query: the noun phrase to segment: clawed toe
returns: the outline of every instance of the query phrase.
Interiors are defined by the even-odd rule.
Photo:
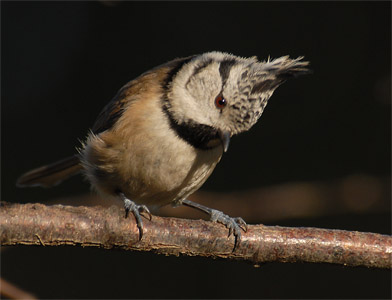
[[[233,218],[227,215],[220,211],[213,209],[209,208],[205,206],[189,200],[187,199],[182,200],[182,204],[191,207],[195,208],[204,212],[210,215],[210,220],[214,222],[218,222],[224,225],[228,228],[229,232],[228,236],[230,237],[231,234],[233,234],[235,238],[235,242],[233,252],[239,244],[241,240],[241,230],[246,232],[248,228],[246,223],[243,219],[239,217]]]
[[[136,223],[139,230],[139,240],[141,240],[143,236],[143,228],[144,230],[143,222],[141,216],[142,213],[146,214],[151,222],[152,218],[152,215],[146,205],[138,205],[129,199],[125,197],[125,195],[121,193],[120,196],[123,198],[124,202],[125,214],[125,218],[127,218],[129,214],[129,212],[132,212],[136,220]]]
[[[242,229],[245,233],[247,230],[247,225],[245,221],[241,218],[239,217],[233,218],[227,215],[220,211],[215,210],[211,210],[211,221],[217,222],[222,224],[226,226],[229,230],[228,237],[230,237],[232,233],[233,234],[235,238],[235,244],[233,250],[234,251],[237,247],[239,244],[241,240],[241,231]]]
[[[144,214],[148,215],[148,217],[151,222],[152,218],[152,215],[146,205],[138,205],[138,209],[139,213],[146,213]]]
[[[241,217],[232,218],[235,220],[235,221],[244,232],[247,232],[248,228],[247,224]]]

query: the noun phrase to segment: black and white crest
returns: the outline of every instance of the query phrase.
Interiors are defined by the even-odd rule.
[[[221,52],[211,52],[185,59],[179,66],[175,74],[171,74],[166,93],[164,108],[169,115],[172,123],[183,129],[189,125],[194,130],[200,125],[204,133],[208,132],[210,138],[216,137],[218,131],[226,131],[233,135],[248,130],[257,122],[275,89],[287,79],[308,72],[308,62],[302,60],[303,56],[293,60],[286,56],[275,59],[259,62],[256,57],[244,58]],[[224,107],[216,104],[218,98],[223,99]]]

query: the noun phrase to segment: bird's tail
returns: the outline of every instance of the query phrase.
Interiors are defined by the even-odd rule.
[[[79,157],[75,155],[61,160],[54,163],[37,168],[27,172],[18,178],[16,185],[19,187],[30,187],[34,186],[49,187],[55,186],[64,180],[78,173],[82,170],[82,166]]]

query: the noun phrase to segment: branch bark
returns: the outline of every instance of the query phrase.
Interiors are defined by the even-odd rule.
[[[124,219],[124,211],[114,206],[109,208],[95,207],[76,207],[59,205],[47,206],[40,204],[14,204],[2,202],[0,210],[0,242],[2,246],[13,245],[31,245],[52,246],[65,245],[102,247],[106,249],[121,248],[126,250],[151,251],[167,255],[183,255],[233,259],[248,261],[256,265],[267,262],[309,262],[341,264],[351,266],[362,266],[378,268],[392,268],[392,237],[381,234],[312,228],[294,228],[274,226],[250,225],[248,231],[244,233],[239,246],[233,253],[234,237],[227,237],[228,231],[223,225],[201,220],[153,217],[152,222],[144,218],[144,235],[142,240],[138,241],[139,232],[133,217]]]

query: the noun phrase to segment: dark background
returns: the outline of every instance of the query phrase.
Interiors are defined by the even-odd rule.
[[[1,200],[13,202],[45,202],[55,198],[73,196],[88,192],[89,185],[77,176],[53,189],[17,189],[14,184],[18,176],[25,171],[70,155],[83,139],[100,111],[122,85],[150,68],[174,58],[215,50],[230,52],[240,56],[277,57],[288,54],[293,57],[304,55],[311,63],[313,74],[289,81],[279,88],[269,102],[260,121],[248,132],[232,139],[230,149],[202,189],[206,191],[229,192],[294,182],[328,181],[355,174],[364,174],[378,178],[390,178],[391,162],[390,84],[391,80],[391,2],[114,2],[9,2],[1,1]],[[41,298],[391,298],[390,271],[319,264],[266,264],[256,269],[250,264],[198,258],[158,256],[154,254],[93,249],[28,247],[1,248],[1,273],[5,278]],[[390,210],[376,214],[336,215],[322,218],[285,220],[274,224],[290,226],[313,226],[390,233]]]

